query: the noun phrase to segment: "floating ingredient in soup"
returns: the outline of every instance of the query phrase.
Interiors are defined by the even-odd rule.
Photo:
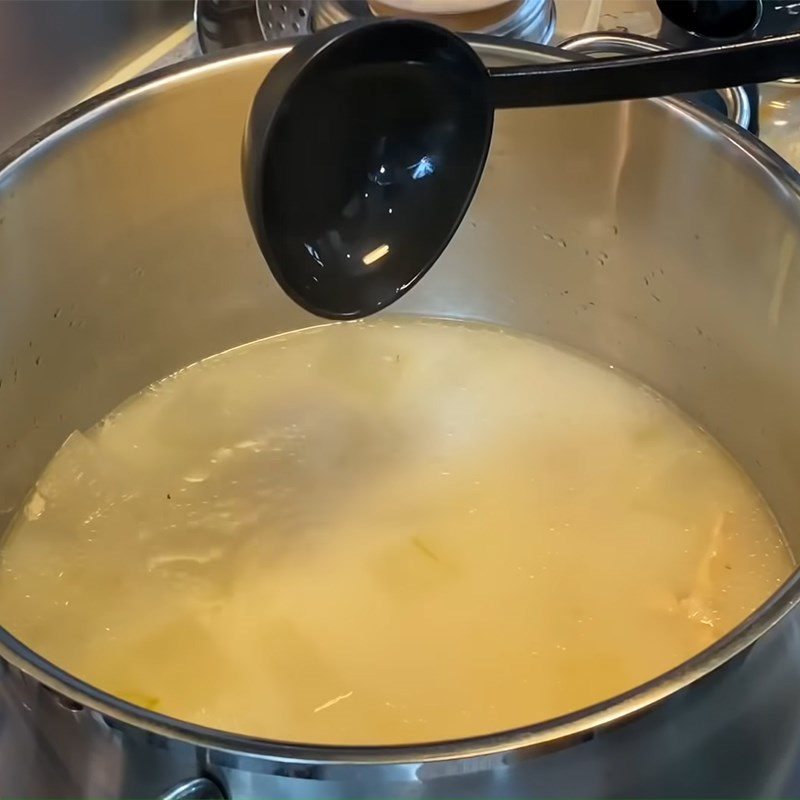
[[[530,724],[601,701],[658,675],[700,651],[745,618],[791,573],[793,560],[768,509],[750,482],[714,441],[654,393],[604,366],[546,343],[480,325],[391,317],[382,320],[325,326],[249,344],[201,362],[145,390],[87,433],[74,433],[47,467],[4,541],[0,579],[0,623],[50,660],[90,683],[139,705],[195,723],[275,739],[334,744],[388,744],[464,737]]]

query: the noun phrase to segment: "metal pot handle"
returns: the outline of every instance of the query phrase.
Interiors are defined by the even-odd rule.
[[[201,778],[188,779],[172,787],[161,795],[159,800],[226,800],[226,795],[217,783],[206,777],[200,777]]]
[[[650,38],[627,33],[609,32],[596,32],[576,35],[561,42],[559,47],[567,51],[586,54],[623,55],[646,52],[668,51],[670,47]],[[747,129],[751,120],[751,108],[749,99],[743,87],[737,87],[717,90],[726,107],[728,117],[735,123],[743,128]]]

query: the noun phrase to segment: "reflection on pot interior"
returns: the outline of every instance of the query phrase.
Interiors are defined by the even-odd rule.
[[[117,696],[167,715],[231,731],[300,742],[380,744],[428,741],[492,732],[541,721],[613,696],[659,674],[700,651],[744,619],[788,577],[794,562],[776,523],[755,488],[717,443],[657,394],[605,365],[534,339],[476,324],[393,317],[330,325],[256,342],[191,366],[138,394],[89,431],[71,435],[37,482],[5,539],[0,584],[0,622],[24,642],[69,672]]]

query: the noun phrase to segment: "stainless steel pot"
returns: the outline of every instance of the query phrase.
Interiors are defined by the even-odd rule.
[[[800,544],[800,263],[800,185],[797,174],[747,133],[681,102],[666,100],[499,113],[487,172],[467,219],[439,264],[396,310],[484,319],[550,337],[618,364],[673,398],[726,445],[760,486],[796,546]],[[239,343],[311,323],[270,281],[248,226],[239,183],[239,149],[245,116],[256,86],[284,49],[265,49],[174,70],[124,86],[63,116],[4,155],[0,169],[0,509],[11,512],[52,453],[71,430],[87,426],[137,389],[185,364]],[[115,700],[65,675],[1,631],[0,795],[7,796],[205,796],[258,797],[774,796],[786,791],[800,748],[800,627],[789,611],[800,595],[796,579],[732,634],[677,670],[606,703],[546,724],[466,741],[387,749],[305,747],[242,738],[177,722]],[[480,53],[494,63],[559,58],[557,51],[477,42]]]

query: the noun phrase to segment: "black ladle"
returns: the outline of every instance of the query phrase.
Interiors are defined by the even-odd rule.
[[[274,66],[256,94],[246,131],[243,153],[245,196],[250,219],[263,255],[280,285],[297,303],[317,315],[334,319],[363,317],[388,306],[416,283],[439,257],[457,229],[478,185],[489,147],[495,109],[559,105],[651,97],[766,81],[800,74],[800,33],[743,43],[611,59],[487,69],[472,48],[459,36],[432,24],[412,19],[343,24],[301,40]]]

